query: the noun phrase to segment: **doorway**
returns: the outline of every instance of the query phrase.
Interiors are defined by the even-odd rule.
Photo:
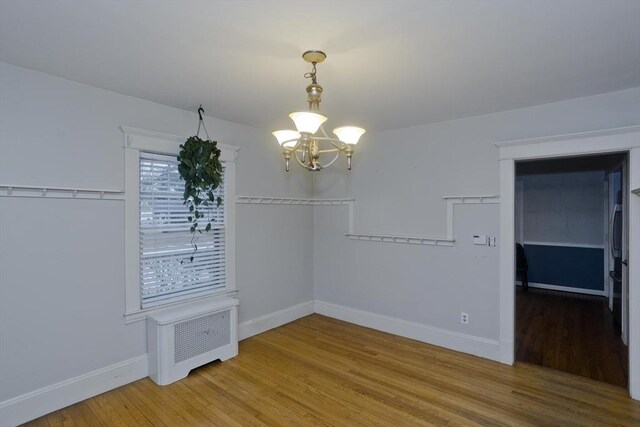
[[[516,287],[516,360],[587,377],[626,388],[628,379],[628,350],[626,344],[628,291],[622,269],[627,253],[627,231],[625,219],[626,153],[516,162],[515,193]]]
[[[567,156],[592,155],[619,152],[628,153],[628,168],[627,172],[629,184],[628,201],[629,256],[627,265],[623,267],[623,274],[628,276],[629,290],[628,315],[629,393],[633,399],[640,400],[640,258],[640,125],[627,127],[537,138],[507,141],[495,143],[499,153],[500,197],[500,231],[499,244],[500,248],[499,307],[499,337],[498,360],[503,363],[513,365],[515,361],[515,253],[513,249],[515,244],[515,161],[555,158]]]

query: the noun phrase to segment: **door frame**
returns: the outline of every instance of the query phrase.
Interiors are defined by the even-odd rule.
[[[520,218],[519,225],[516,220],[515,226],[520,226],[515,230],[516,242],[520,243],[524,245],[524,181],[516,178],[515,187],[515,199],[514,201],[516,210],[515,212],[516,218]]]
[[[502,142],[496,143],[499,153],[500,189],[500,247],[510,250],[500,250],[499,298],[500,312],[499,345],[499,361],[512,366],[515,361],[515,260],[514,254],[515,236],[515,161],[611,153],[628,153],[627,190],[640,187],[640,126],[627,127],[572,134]],[[629,390],[632,398],[640,401],[640,327],[633,327],[640,324],[640,197],[628,197],[628,248],[629,318]]]
[[[612,227],[612,223],[613,219],[611,213],[611,196],[613,193],[613,183],[610,178],[610,172],[607,168],[605,172],[604,199],[604,240],[605,244],[604,257],[604,277],[607,301],[609,310],[613,313],[613,280],[609,273],[611,269],[611,240],[610,231]]]
[[[621,246],[621,257],[624,261],[628,259],[628,248],[629,232],[628,234],[629,197],[630,193],[629,188],[628,170],[629,166],[627,157],[624,160],[609,167],[606,171],[607,178],[610,178],[611,174],[619,171],[621,176],[622,202],[623,209],[622,213],[623,219],[622,230],[623,230]],[[629,305],[628,304],[628,289],[629,285],[628,268],[623,267],[622,271],[621,306],[621,337],[624,344],[628,346],[628,338],[629,340],[628,327],[629,323],[628,316]],[[607,208],[608,208],[606,220],[607,226],[607,234],[605,244],[606,259],[608,267],[608,270],[612,269],[613,257],[611,251],[611,245],[613,221],[614,217],[610,204],[611,200],[607,200]],[[609,307],[613,312],[613,290],[614,286],[613,279],[609,278],[607,283],[611,289],[609,293]],[[613,193],[613,182],[609,181],[607,198],[616,197]],[[616,203],[614,200],[613,204],[615,207]]]

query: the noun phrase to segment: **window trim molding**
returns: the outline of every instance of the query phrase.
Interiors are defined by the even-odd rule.
[[[239,147],[223,144],[217,144],[221,152],[220,160],[225,165],[225,196],[227,200],[225,211],[225,250],[226,284],[225,288],[216,292],[199,295],[180,301],[170,302],[156,307],[141,309],[140,282],[139,226],[139,166],[140,152],[145,152],[177,156],[180,144],[184,143],[188,137],[129,127],[120,126],[124,135],[125,211],[125,234],[124,238],[125,272],[125,305],[124,314],[125,324],[145,320],[148,314],[168,308],[190,303],[196,300],[214,299],[223,296],[234,296],[237,291],[236,284],[235,254],[236,250],[236,163]]]

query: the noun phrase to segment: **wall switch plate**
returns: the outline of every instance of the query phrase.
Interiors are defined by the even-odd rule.
[[[497,237],[489,237],[488,240],[488,245],[492,247],[496,247],[497,245]]]
[[[476,245],[482,245],[486,246],[488,243],[488,239],[486,235],[474,235],[473,238],[473,243]]]
[[[461,315],[461,323],[464,324],[468,324],[469,318],[469,317],[468,313],[462,312]]]

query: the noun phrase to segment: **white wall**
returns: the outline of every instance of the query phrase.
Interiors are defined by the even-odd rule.
[[[457,205],[454,210],[454,216],[461,239],[452,247],[439,247],[423,245],[412,245],[349,240],[344,236],[347,220],[346,207],[317,207],[315,214],[316,235],[314,239],[315,271],[315,299],[434,327],[497,340],[498,326],[496,314],[493,309],[498,303],[498,293],[493,291],[498,282],[498,251],[496,247],[472,245],[473,234],[490,234],[497,237],[499,225],[499,206],[495,204],[482,205]],[[463,328],[459,321],[461,312],[467,312],[473,321]],[[356,211],[361,206],[356,196]]]
[[[0,402],[146,353],[145,322],[124,325],[124,205],[122,201],[33,199],[2,196],[0,200]],[[122,125],[182,135],[194,134],[197,124],[196,114],[57,78],[0,62],[0,184],[108,189],[122,191],[124,185]],[[240,323],[312,299],[313,211],[311,207],[270,207],[238,205],[237,235],[237,279],[240,301]],[[311,177],[302,171],[285,174],[279,148],[268,132],[208,117],[205,121],[211,137],[222,143],[241,147],[237,169],[237,195],[259,195],[309,197],[311,190]]]
[[[602,171],[582,171],[561,173],[521,175],[516,178],[524,184],[523,197],[523,233],[525,242],[550,242],[574,244],[604,245],[604,170]]]
[[[498,153],[494,143],[500,141],[637,125],[640,121],[640,88],[626,90],[533,107],[383,132],[372,132],[364,135],[354,158],[354,169],[348,174],[333,168],[313,177],[315,197],[355,197],[354,232],[444,237],[446,233],[446,204],[442,195],[499,195]],[[314,286],[316,298],[327,302],[486,339],[498,338],[499,317],[498,248],[466,247],[473,232],[498,236],[498,210],[493,206],[471,205],[456,207],[456,244],[453,248],[416,246],[348,240],[343,234],[346,230],[346,215],[337,208],[316,208],[314,254],[315,261]],[[460,324],[460,313],[463,309],[470,314],[470,324]]]

